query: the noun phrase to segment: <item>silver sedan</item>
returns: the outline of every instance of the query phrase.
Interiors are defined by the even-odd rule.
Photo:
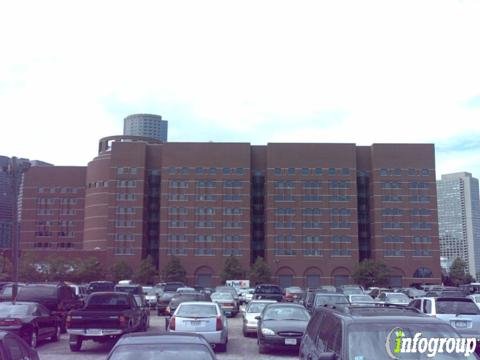
[[[227,351],[228,333],[228,326],[227,319],[217,303],[207,302],[184,302],[179,305],[169,322],[168,328],[168,332],[181,332],[194,333],[203,335],[213,348],[221,352]]]
[[[260,316],[261,313],[266,305],[273,303],[276,303],[276,301],[270,300],[252,300],[246,307],[242,312],[243,316],[243,334],[246,338],[250,334],[257,334],[257,327],[258,321],[256,317]]]

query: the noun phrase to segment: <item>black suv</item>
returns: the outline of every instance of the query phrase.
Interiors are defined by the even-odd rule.
[[[256,286],[254,291],[253,298],[254,299],[271,300],[275,300],[279,302],[283,301],[283,292],[282,288],[277,285],[267,284],[261,284]]]
[[[54,315],[58,316],[60,320],[62,334],[66,331],[65,324],[66,316],[69,311],[83,307],[83,301],[76,296],[73,289],[68,285],[64,283],[34,283],[19,287],[16,299],[18,301],[36,302],[45,306]]]
[[[396,345],[396,330],[402,330],[406,337],[413,337],[417,333],[422,333],[424,338],[461,337],[449,324],[438,319],[419,313],[416,309],[412,309],[390,305],[386,306],[352,306],[339,308],[329,306],[318,309],[311,318],[301,342],[299,354],[300,359],[322,360],[373,359],[388,359],[393,357],[387,353],[388,348],[392,354]],[[443,354],[448,356],[444,359],[457,359],[459,354]],[[468,359],[479,359],[472,354]]]

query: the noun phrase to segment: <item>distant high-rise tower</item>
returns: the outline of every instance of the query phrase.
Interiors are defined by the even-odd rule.
[[[148,137],[165,142],[167,142],[168,125],[168,121],[162,120],[162,117],[158,115],[148,114],[134,114],[127,116],[124,120],[124,135],[139,136]]]
[[[470,274],[478,279],[480,275],[480,213],[479,184],[478,179],[474,178],[470,173],[464,172],[443,175],[437,183],[440,248],[442,256],[446,257],[450,262],[459,257],[467,263]]]

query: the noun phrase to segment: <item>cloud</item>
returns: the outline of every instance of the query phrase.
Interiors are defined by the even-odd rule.
[[[260,144],[277,141],[306,142],[352,142],[362,145],[383,142],[431,142],[439,144],[437,163],[441,171],[449,171],[458,165],[445,149],[462,145],[465,135],[480,133],[479,117],[480,48],[476,45],[480,31],[480,3],[476,1],[364,1],[328,2],[246,1],[239,3],[206,0],[201,2],[106,1],[99,3],[90,1],[74,2],[50,1],[25,3],[11,2],[3,6],[0,16],[0,39],[2,43],[0,62],[0,114],[2,132],[13,135],[2,138],[0,151],[5,154],[36,158],[62,165],[69,164],[84,165],[95,156],[98,138],[123,132],[123,118],[132,113],[157,113],[169,121],[169,139],[173,141],[242,141]],[[477,166],[474,159],[478,149],[473,145],[462,152],[466,171]]]

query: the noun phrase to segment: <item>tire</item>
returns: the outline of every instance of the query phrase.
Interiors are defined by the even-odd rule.
[[[66,324],[65,319],[63,319],[61,320],[60,329],[60,333],[63,334],[67,332],[66,329]]]
[[[38,333],[36,329],[33,329],[29,335],[28,338],[28,342],[27,342],[30,347],[34,349],[38,346]]]
[[[259,354],[266,354],[267,352],[267,347],[266,349],[265,345],[259,344],[259,347],[258,348]]]
[[[56,342],[59,341],[60,336],[61,332],[61,328],[58,324],[55,328],[55,334],[52,335],[51,338],[50,338],[52,342]]]
[[[70,349],[72,352],[79,352],[81,348],[83,341],[83,339],[79,336],[73,336],[71,335],[69,339],[69,343]]]
[[[249,335],[244,328],[242,330],[244,338],[245,337],[249,337]]]

